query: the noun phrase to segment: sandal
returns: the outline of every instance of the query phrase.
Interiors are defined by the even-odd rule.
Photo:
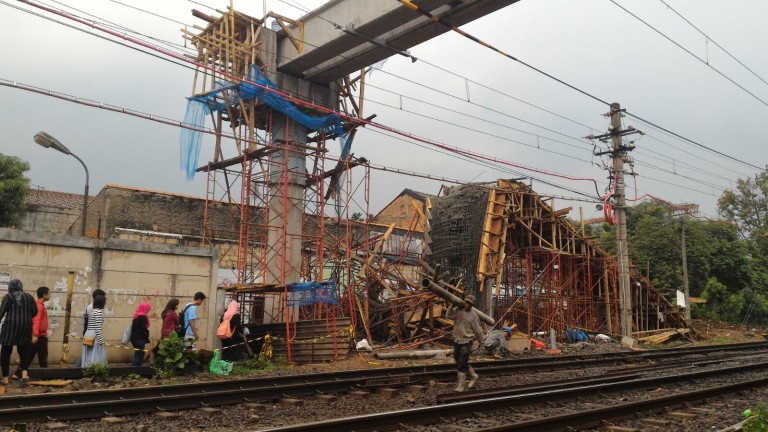
[[[20,381],[24,382],[28,382],[30,379],[27,371],[22,371],[22,375],[20,379]]]

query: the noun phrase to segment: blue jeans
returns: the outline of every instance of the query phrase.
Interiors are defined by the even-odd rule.
[[[141,366],[145,355],[144,349],[147,341],[141,340],[131,341],[131,343],[136,350],[134,354],[133,360],[130,366]]]

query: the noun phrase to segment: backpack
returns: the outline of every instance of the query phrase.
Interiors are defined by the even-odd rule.
[[[182,312],[179,317],[179,324],[175,330],[179,338],[183,338],[186,334],[187,324],[185,320],[186,310],[194,304],[190,303],[183,308]]]

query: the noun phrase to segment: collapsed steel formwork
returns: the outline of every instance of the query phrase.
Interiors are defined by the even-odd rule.
[[[362,214],[369,215],[370,171],[364,160],[346,156],[334,161],[327,156],[326,140],[339,137],[321,131],[310,137],[307,128],[257,98],[239,98],[238,82],[262,71],[312,94],[335,95],[334,109],[352,95],[351,87],[365,79],[362,72],[357,79],[346,78],[315,94],[311,82],[302,88],[295,78],[280,76],[273,64],[260,58],[262,21],[230,9],[219,18],[195,12],[209,24],[199,35],[186,34],[199,51],[193,95],[218,108],[210,112],[216,138],[213,161],[198,170],[207,172],[208,184],[203,233],[205,243],[219,246],[236,272],[236,283],[224,287],[241,301],[241,312],[252,324],[284,323],[283,341],[289,360],[293,360],[291,345],[298,337],[300,322],[312,323],[312,335],[321,327],[335,336],[339,329],[337,318],[346,316],[351,327],[374,341],[390,340],[406,347],[447,337],[452,321],[445,319],[446,301],[437,294],[423,289],[419,279],[427,276],[455,295],[476,294],[480,310],[496,317],[495,325],[514,324],[527,334],[554,329],[581,328],[613,334],[620,333],[616,261],[564,219],[570,209],[558,210],[524,183],[503,179],[493,184],[465,185],[448,189],[432,203],[428,198],[406,231],[351,220],[353,191],[363,188]],[[633,281],[634,331],[658,330],[663,325],[688,326],[683,317],[648,282],[636,277]],[[313,302],[295,293],[295,283],[333,281],[333,288],[323,284],[318,290],[326,301]],[[233,203],[229,221],[211,220],[210,207]],[[235,156],[224,158],[224,137],[234,140]],[[435,270],[428,273],[418,262],[424,257]],[[363,173],[353,183],[351,169],[356,166]],[[318,115],[322,112],[303,107],[303,114]],[[339,354],[335,338],[332,359]],[[352,98],[355,116],[361,115]],[[233,133],[222,131],[227,123]],[[345,133],[355,127],[344,125]],[[421,242],[419,251],[412,244]]]
[[[539,196],[527,185],[513,180],[500,180],[495,184],[469,185],[452,188],[435,200],[428,200],[420,217],[424,219],[427,263],[417,266],[418,278],[405,277],[402,271],[393,271],[393,264],[372,253],[372,264],[361,269],[375,279],[374,286],[390,293],[390,314],[371,316],[371,327],[386,325],[390,332],[382,339],[395,340],[402,346],[409,347],[448,338],[452,322],[444,317],[449,303],[446,296],[432,289],[424,289],[431,282],[458,298],[470,293],[487,300],[476,305],[479,310],[493,316],[494,326],[513,325],[527,335],[547,333],[553,328],[563,338],[566,329],[581,329],[615,335],[620,334],[617,260],[598,247],[591,239],[565,219],[570,209],[555,210],[553,201]],[[690,327],[682,313],[634,270],[632,276],[633,332],[649,334],[667,327]],[[418,277],[424,277],[424,285],[419,284]]]

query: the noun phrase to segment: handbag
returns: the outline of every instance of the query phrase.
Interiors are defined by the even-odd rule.
[[[90,347],[94,346],[95,338],[94,336],[85,336],[83,339],[83,343],[82,341],[83,346],[87,346]]]
[[[121,339],[121,343],[123,344],[127,344],[130,342],[132,334],[132,324],[128,324],[124,330]]]

